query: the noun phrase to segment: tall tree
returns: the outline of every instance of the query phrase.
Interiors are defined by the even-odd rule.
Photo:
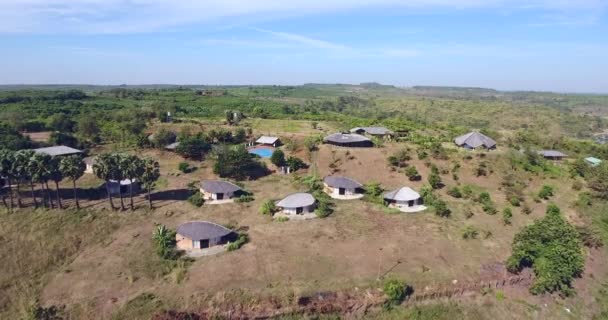
[[[106,190],[108,199],[113,210],[116,209],[113,202],[112,196],[109,185],[110,181],[115,175],[114,170],[116,170],[116,167],[113,163],[114,160],[112,155],[108,153],[98,155],[97,162],[93,166],[93,170],[96,176],[100,179],[105,181]]]
[[[30,171],[31,177],[33,182],[39,183],[41,185],[42,195],[43,199],[42,200],[43,206],[47,207],[47,195],[50,201],[50,196],[48,193],[48,187],[47,183],[50,175],[50,171],[49,169],[51,160],[51,156],[46,154],[40,153],[34,153],[30,159],[28,166]],[[47,188],[44,186],[47,185]],[[51,206],[52,208],[52,201]]]
[[[49,171],[49,180],[52,180],[55,184],[56,190],[56,198],[58,205],[59,209],[63,209],[63,207],[60,194],[59,182],[63,181],[63,176],[59,166],[60,159],[58,158],[52,158],[49,164],[50,164]]]
[[[10,204],[9,208],[11,211],[14,205],[12,190],[12,169],[14,158],[14,151],[4,149],[0,151],[0,174],[1,178],[5,179],[8,187],[7,192],[9,195],[10,200]]]
[[[59,169],[64,177],[70,178],[73,183],[73,189],[75,202],[78,209],[80,209],[79,200],[76,187],[76,180],[83,176],[86,169],[86,165],[82,158],[78,155],[73,155],[62,158],[59,164]]]
[[[120,198],[121,210],[125,210],[123,194],[121,186],[121,181],[125,180],[125,171],[128,164],[123,160],[126,155],[117,153],[111,155],[112,159],[111,164],[115,167],[112,171],[114,175],[113,175],[112,179],[116,181],[118,185],[119,196]]]
[[[23,181],[29,181],[31,193],[32,198],[34,202],[35,208],[38,208],[38,204],[34,190],[34,182],[32,178],[30,167],[29,168],[30,160],[34,156],[34,151],[30,150],[20,150],[15,153],[13,165],[13,170],[14,174],[18,177],[17,184],[17,194],[19,195],[20,182]],[[20,200],[20,196],[19,196],[18,201]]]
[[[149,203],[149,207],[152,209],[151,189],[154,187],[155,183],[160,177],[159,162],[149,158],[142,161],[143,166],[143,172],[141,176],[141,181],[146,189],[147,191]]]
[[[124,178],[128,179],[130,183],[129,188],[130,206],[131,210],[134,210],[133,197],[133,184],[139,179],[140,179],[144,172],[143,161],[138,157],[134,155],[122,155],[121,160],[120,166],[124,176]]]

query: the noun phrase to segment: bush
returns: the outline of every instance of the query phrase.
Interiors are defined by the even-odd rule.
[[[289,157],[288,157],[286,161],[286,165],[289,167],[291,172],[294,172],[300,169],[303,169],[307,167],[307,166],[304,162],[304,161],[299,158],[291,156]]]
[[[432,171],[428,178],[429,185],[434,189],[440,189],[442,186],[443,185],[440,177],[438,173]]]
[[[596,231],[586,226],[578,226],[576,228],[583,245],[590,248],[598,248],[603,246],[603,241],[600,234]]]
[[[474,215],[473,211],[469,210],[466,210],[464,214],[466,219],[469,219],[474,216]]]
[[[410,181],[415,181],[420,180],[420,177],[419,172],[418,172],[416,167],[412,165],[410,166],[408,166],[405,171],[405,175],[409,178]]]
[[[474,227],[469,225],[465,227],[462,232],[462,238],[465,239],[476,239],[479,233],[479,231]]]
[[[179,145],[175,148],[176,153],[187,159],[201,159],[205,153],[211,150],[211,145],[205,141],[202,137],[196,136],[192,137],[185,137],[184,139],[180,140]]]
[[[250,240],[247,233],[239,233],[237,240],[228,244],[227,249],[227,251],[234,251],[239,249]]]
[[[178,169],[183,173],[188,173],[192,171],[190,166],[189,163],[185,162],[180,162],[178,165]]]
[[[253,196],[250,194],[243,194],[245,195],[241,195],[241,196],[234,199],[234,202],[239,203],[244,203],[251,202],[255,200]]]
[[[271,216],[276,212],[277,208],[274,201],[270,200],[266,200],[262,205],[260,208],[259,212],[263,215],[269,215]]]
[[[538,195],[539,198],[547,200],[554,195],[554,191],[552,187],[545,184],[539,192]]]
[[[526,214],[527,215],[531,214],[532,212],[531,208],[525,203],[524,204],[522,208],[522,213]]]
[[[519,207],[520,205],[520,199],[517,197],[511,197],[509,201],[510,204],[515,207]]]
[[[365,200],[369,202],[380,204],[384,204],[383,193],[384,190],[382,188],[378,183],[371,183],[364,186],[365,194]]]
[[[271,163],[278,167],[284,166],[286,162],[285,157],[285,155],[283,151],[279,149],[275,149],[277,150],[274,150],[270,158]]]
[[[503,223],[506,225],[511,225],[511,220],[513,215],[512,212],[511,208],[508,207],[503,210]]]
[[[444,217],[449,217],[451,213],[451,211],[447,206],[447,205],[443,200],[437,199],[436,199],[433,204],[434,210],[435,208],[435,213],[437,216]]]
[[[202,207],[205,201],[202,194],[200,192],[196,192],[190,196],[187,200],[193,205],[197,207]]]
[[[463,197],[467,199],[470,199],[473,195],[473,191],[471,186],[469,185],[464,185],[462,188],[461,192]]]
[[[507,266],[510,272],[520,272],[524,267],[531,266],[534,270],[536,276],[530,291],[534,294],[538,294],[558,291],[565,295],[571,295],[574,291],[571,285],[572,279],[581,275],[584,267],[584,258],[580,236],[576,229],[563,218],[558,207],[552,204],[547,209],[547,213],[543,219],[535,221],[532,225],[525,227],[515,236],[512,246],[512,254],[507,261]]]
[[[454,186],[447,191],[448,195],[449,195],[455,198],[462,198],[462,194],[460,190],[457,186]]]
[[[483,211],[488,214],[490,215],[494,215],[497,213],[497,209],[494,207],[493,203],[484,203],[482,207]]]
[[[489,193],[487,192],[483,192],[479,194],[477,201],[483,204],[484,203],[486,203],[491,202],[491,198]]]
[[[330,215],[333,211],[333,209],[331,203],[325,200],[321,200],[323,201],[319,201],[317,209],[315,211],[316,216],[320,218],[324,218]]]
[[[591,206],[592,204],[592,198],[590,193],[586,192],[582,192],[578,194],[578,198],[576,202],[576,206],[583,207]]]
[[[387,298],[387,303],[390,305],[397,305],[401,303],[407,296],[409,290],[407,284],[403,281],[396,279],[389,279],[384,282],[383,287],[383,291]]]

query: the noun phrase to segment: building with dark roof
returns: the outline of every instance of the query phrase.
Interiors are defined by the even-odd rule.
[[[200,187],[200,191],[203,195],[204,199],[213,201],[218,200],[226,200],[234,198],[237,192],[241,191],[241,188],[232,183],[226,181],[218,180],[203,180]]]
[[[496,141],[490,138],[485,135],[475,131],[474,131],[458,137],[454,139],[455,144],[461,147],[468,149],[473,149],[484,148],[490,150],[496,148]]]
[[[324,192],[328,194],[332,198],[344,200],[358,199],[364,196],[363,195],[362,184],[352,179],[346,177],[340,176],[328,176],[323,179],[324,188]]]
[[[232,230],[214,223],[205,221],[194,221],[181,224],[176,231],[176,247],[180,250],[204,249],[224,244],[232,240],[234,234]]]
[[[348,133],[335,133],[327,136],[323,139],[324,143],[342,147],[373,147],[373,142],[368,138],[364,136],[358,134]]]
[[[546,159],[551,160],[561,160],[567,156],[566,154],[559,151],[553,150],[541,150],[537,152],[539,153],[538,154],[542,156]]]
[[[387,128],[378,126],[372,126],[368,127],[357,127],[350,130],[351,133],[360,134],[366,134],[372,136],[382,137],[390,135],[394,134],[393,133],[393,132]]]

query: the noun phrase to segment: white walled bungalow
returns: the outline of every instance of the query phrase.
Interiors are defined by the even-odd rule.
[[[323,179],[324,188],[324,192],[334,199],[349,200],[362,198],[363,196],[362,184],[352,179],[346,177],[340,176],[328,176]]]
[[[276,203],[276,206],[279,207],[284,215],[289,216],[305,215],[313,213],[316,207],[316,201],[314,197],[309,193],[300,192],[291,194]]]
[[[274,147],[278,147],[281,143],[279,138],[278,137],[268,136],[262,136],[256,140],[256,144],[263,145],[271,146]]]
[[[194,221],[181,224],[176,231],[176,245],[177,249],[187,251],[205,249],[225,244],[231,240],[234,235],[233,231],[225,227],[211,222],[203,221]]]
[[[112,195],[119,195],[122,191],[123,195],[129,194],[130,190],[132,184],[132,190],[133,194],[139,193],[141,190],[140,184],[135,178],[132,182],[128,179],[124,179],[119,182],[115,180],[110,180],[107,184],[107,188]]]
[[[559,151],[553,150],[541,150],[537,152],[540,155],[544,158],[548,160],[551,160],[558,161],[568,156],[564,153]]]
[[[423,211],[428,208],[423,205],[423,200],[419,193],[408,187],[401,187],[401,188],[388,192],[383,195],[384,199],[389,207],[397,209],[401,211],[410,213]]]
[[[232,183],[226,181],[218,180],[202,180],[200,188],[200,192],[203,194],[203,198],[207,201],[224,201],[229,200],[235,197],[235,193],[241,191],[241,188]]]
[[[471,150],[483,148],[484,149],[491,150],[496,148],[496,141],[479,132],[474,131],[458,137],[454,139],[455,144],[466,149],[473,149]]]

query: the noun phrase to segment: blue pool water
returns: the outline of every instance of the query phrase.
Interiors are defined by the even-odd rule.
[[[249,150],[249,153],[255,154],[263,158],[270,158],[273,152],[273,150],[269,148],[254,148]]]

